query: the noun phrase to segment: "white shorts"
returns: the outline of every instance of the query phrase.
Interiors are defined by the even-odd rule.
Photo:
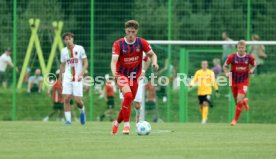
[[[144,81],[142,78],[139,82],[137,92],[135,97],[134,102],[138,102],[141,103],[142,102],[143,90],[144,85]],[[124,99],[123,94],[124,93],[120,92],[120,99],[123,100]]]
[[[74,81],[76,82],[72,81],[71,82],[65,81],[67,82],[63,82],[62,88],[63,86],[62,93],[63,94],[77,96],[82,97],[83,95],[83,83],[82,81],[78,82]]]

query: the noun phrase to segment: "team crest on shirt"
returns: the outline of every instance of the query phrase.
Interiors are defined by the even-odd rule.
[[[136,52],[140,52],[140,47],[138,45],[136,48]]]
[[[245,64],[248,64],[248,60],[245,60]]]
[[[78,55],[78,53],[79,52],[75,51],[75,55]]]

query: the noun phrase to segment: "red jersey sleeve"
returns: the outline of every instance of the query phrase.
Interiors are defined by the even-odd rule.
[[[250,64],[254,66],[257,65],[255,63],[255,59],[253,55],[251,53],[250,55]]]
[[[112,55],[120,55],[120,53],[119,42],[117,41],[113,43],[112,50]]]
[[[146,56],[142,59],[146,62],[148,61],[148,56]]]
[[[144,53],[143,54],[143,61],[147,62],[149,60],[148,56]]]
[[[232,63],[232,60],[233,54],[232,54],[228,55],[228,56],[226,60],[226,64],[228,65]]]
[[[150,45],[146,40],[141,38],[142,46],[143,51],[146,53],[147,53],[152,50]]]

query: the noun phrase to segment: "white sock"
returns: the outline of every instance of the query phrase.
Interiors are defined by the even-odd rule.
[[[130,126],[129,122],[124,122],[124,128],[126,126]]]
[[[66,121],[72,122],[71,121],[71,112],[69,111],[70,112],[65,112],[65,117]]]
[[[80,110],[80,112],[84,112],[85,110],[85,106],[84,106],[78,110]]]
[[[136,123],[140,122],[139,121],[140,115],[140,109],[135,109],[136,113]]]
[[[117,126],[119,126],[119,124],[116,119],[115,124]]]

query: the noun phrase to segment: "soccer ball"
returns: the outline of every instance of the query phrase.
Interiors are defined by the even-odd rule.
[[[151,131],[151,127],[150,123],[149,123],[146,121],[141,121],[137,123],[136,126],[136,131],[138,135],[149,135]]]

